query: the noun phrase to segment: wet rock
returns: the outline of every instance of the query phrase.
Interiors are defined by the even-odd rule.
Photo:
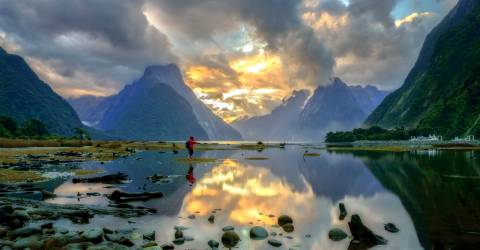
[[[196,218],[196,216],[195,215],[191,215],[187,217],[190,219],[192,219],[192,220]]]
[[[362,222],[359,215],[356,214],[352,215],[351,220],[348,224],[352,235],[354,240],[358,241],[363,244],[367,246],[384,245],[388,243],[388,241],[382,237],[374,233],[362,223]]]
[[[274,237],[278,235],[277,234],[276,232],[271,232],[270,235]]]
[[[155,245],[156,246],[144,247],[143,250],[162,250],[160,247]]]
[[[128,175],[120,172],[116,174],[111,174],[100,176],[95,177],[79,178],[73,178],[72,181],[74,183],[93,183],[114,184],[121,184],[128,180]]]
[[[160,246],[162,250],[171,250],[175,248],[172,244],[164,244]]]
[[[7,232],[7,237],[9,237],[11,239],[15,239],[21,237],[25,237],[37,234],[41,234],[42,232],[43,231],[39,228],[33,227],[26,227],[24,228],[20,228],[15,230],[8,233]]]
[[[269,239],[268,242],[271,246],[275,247],[279,247],[282,246],[282,243],[279,241],[275,239]]]
[[[81,242],[79,243],[71,243],[67,245],[62,249],[67,250],[80,250],[87,249],[89,247],[93,246],[93,243],[87,242]]]
[[[128,193],[117,190],[115,190],[112,194],[108,196],[109,199],[116,202],[126,202],[139,201],[143,201],[155,198],[159,198],[163,197],[163,193],[161,192],[146,192],[132,193]]]
[[[186,231],[184,230],[190,229],[188,227],[180,226],[176,226],[175,225],[174,230]]]
[[[224,233],[221,238],[222,244],[227,248],[232,248],[236,246],[240,240],[239,236],[233,231],[228,231]]]
[[[279,215],[277,222],[280,227],[283,227],[283,225],[288,224],[293,224],[293,220],[290,216],[286,215],[281,215],[280,217]]]
[[[82,239],[83,239],[88,242],[93,242],[91,243],[97,244],[103,241],[104,232],[103,231],[101,228],[94,228],[84,231],[81,235]]]
[[[151,242],[148,242],[142,245],[143,248],[154,247],[152,246],[157,246],[159,245],[155,242],[153,241],[149,241]]]
[[[125,250],[129,249],[128,247],[124,246],[121,245],[116,243],[110,242],[105,242],[100,244],[88,247],[87,250],[113,250],[111,249],[118,250]]]
[[[396,233],[400,231],[393,223],[388,223],[384,225],[384,229],[389,232],[394,233]]]
[[[294,231],[294,227],[292,223],[286,223],[288,224],[284,224],[282,227],[282,228],[285,232],[290,233]]]
[[[232,226],[226,226],[222,228],[222,231],[226,232],[229,231],[234,231],[234,227]]]
[[[176,230],[174,235],[175,239],[182,238],[183,238],[183,232],[180,230]]]
[[[176,239],[172,241],[175,245],[180,245],[184,244],[185,240],[184,238],[176,238]]]
[[[57,197],[57,195],[53,193],[46,190],[41,190],[42,198],[44,200],[48,199],[52,199],[56,197]]]
[[[209,240],[207,244],[208,244],[209,247],[213,249],[214,248],[218,248],[219,246],[219,242],[215,240]]]
[[[70,231],[68,229],[61,227],[55,227],[54,229],[56,233],[61,234],[66,234]]]
[[[143,238],[144,240],[148,240],[152,241],[155,240],[155,236],[156,232],[154,231],[153,231],[143,234]]]
[[[40,241],[39,236],[35,235],[24,238],[21,238],[17,240],[11,245],[12,249],[28,249],[26,248],[33,249],[42,249],[43,245],[43,241]]]
[[[307,238],[311,238],[311,235],[310,234],[306,234],[305,237]]]
[[[210,215],[208,218],[208,222],[212,224],[214,224],[215,217],[213,216],[215,215]]]
[[[268,237],[268,233],[266,229],[262,227],[258,226],[256,226],[250,229],[250,238],[254,240],[262,240],[267,238]]]
[[[347,213],[344,203],[339,203],[339,212],[340,210],[339,216],[339,220],[343,220],[347,215]]]
[[[336,228],[332,229],[331,229],[328,234],[329,239],[333,240],[334,241],[340,241],[344,239],[348,236],[343,230]]]
[[[56,236],[51,237],[46,240],[44,246],[45,249],[58,249],[63,247],[69,244],[82,242],[83,240],[77,233],[69,232],[68,234]]]
[[[114,233],[113,230],[112,230],[108,228],[104,228],[102,229],[105,234],[110,234]]]
[[[130,239],[124,236],[123,236],[116,234],[106,234],[105,237],[106,240],[117,243],[122,245],[129,246],[133,246],[134,244]]]
[[[3,238],[8,232],[9,231],[5,228],[1,226],[0,227],[0,238]]]
[[[53,229],[53,223],[49,222],[51,223],[45,223],[40,226],[40,228],[45,229]]]

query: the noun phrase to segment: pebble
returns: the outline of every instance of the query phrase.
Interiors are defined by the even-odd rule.
[[[282,246],[282,243],[279,241],[275,239],[269,239],[268,242],[271,246],[275,247],[279,247]]]

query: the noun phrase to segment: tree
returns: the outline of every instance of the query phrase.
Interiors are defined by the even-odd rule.
[[[45,124],[40,121],[36,119],[30,119],[24,122],[23,121],[21,128],[22,134],[28,137],[39,137],[49,135],[48,129],[47,129]]]
[[[4,130],[8,131],[8,133],[12,136],[14,136],[17,132],[17,124],[14,120],[7,116],[0,116],[0,127],[3,127]]]
[[[76,139],[83,140],[87,139],[85,140],[90,140],[91,138],[89,134],[82,128],[75,128],[74,131],[74,135],[75,133],[74,138]]]

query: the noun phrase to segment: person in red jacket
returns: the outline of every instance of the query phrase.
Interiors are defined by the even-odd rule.
[[[189,159],[192,160],[192,158],[194,151],[194,144],[196,144],[196,142],[193,136],[190,136],[189,140],[186,143],[186,147],[188,151],[189,155]]]

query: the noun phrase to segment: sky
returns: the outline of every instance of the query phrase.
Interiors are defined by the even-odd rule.
[[[70,0],[0,0],[0,46],[10,52],[23,56],[35,72],[58,93],[67,98],[85,95],[108,96],[116,93],[126,85],[141,77],[147,65],[175,63],[181,68],[185,81],[202,101],[227,122],[247,116],[263,115],[269,112],[294,90],[305,89],[312,91],[318,86],[327,84],[335,76],[352,85],[373,85],[383,89],[392,90],[399,87],[415,62],[426,35],[448,12],[455,4],[456,0],[212,0]]]

